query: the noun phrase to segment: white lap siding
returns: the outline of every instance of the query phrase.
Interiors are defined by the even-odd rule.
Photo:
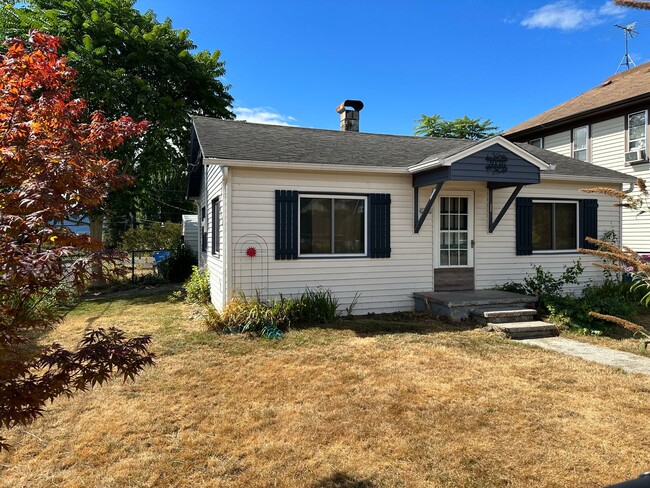
[[[259,170],[238,168],[230,170],[231,198],[231,238],[229,242],[232,247],[229,296],[242,292],[248,295],[259,293],[265,297],[299,295],[307,288],[330,289],[338,300],[343,311],[358,293],[359,299],[353,313],[384,312],[413,309],[413,291],[429,291],[433,289],[434,238],[433,219],[431,213],[417,235],[413,230],[413,192],[411,176],[320,172]],[[301,258],[293,260],[275,260],[275,190],[292,190],[301,192],[365,194],[374,193],[387,193],[391,195],[391,258]],[[520,281],[533,270],[531,264],[541,264],[547,270],[560,274],[565,266],[580,258],[585,268],[581,282],[602,280],[602,271],[592,265],[595,259],[579,253],[538,254],[530,256],[517,256],[515,246],[515,204],[510,208],[493,234],[488,234],[488,194],[485,183],[446,182],[442,194],[457,191],[471,191],[474,195],[475,284],[477,289],[487,289],[510,280]],[[570,199],[599,198],[598,229],[600,237],[609,229],[620,230],[619,210],[612,198],[582,193],[577,190],[596,185],[584,183],[547,182],[526,187],[519,196]],[[502,189],[494,193],[494,211],[495,217],[511,193],[511,189]],[[433,187],[420,188],[419,209],[423,208]],[[246,255],[248,246],[256,249],[254,258]]]
[[[643,163],[625,166],[624,154],[626,150],[625,123],[625,117],[618,117],[592,125],[592,133],[593,163],[607,168],[629,174],[635,177],[650,180],[650,163]],[[623,244],[639,252],[650,252],[650,212],[639,215],[638,211],[623,209]],[[640,196],[636,186],[631,195]]]
[[[207,197],[202,197],[199,205],[205,205],[207,214],[206,219],[207,224],[206,231],[208,236],[207,251],[202,254],[202,265],[208,268],[210,280],[210,289],[212,302],[217,308],[221,308],[225,303],[225,273],[224,258],[225,254],[223,217],[226,207],[224,200],[224,188],[223,173],[221,167],[213,165],[206,165],[205,180],[207,184]],[[213,245],[212,239],[213,233],[213,225],[217,225],[219,229],[217,235],[221,237],[219,251],[215,254],[212,253]],[[219,197],[220,205],[220,210],[216,222],[213,221],[212,208],[212,200]]]
[[[233,294],[242,291],[250,295],[258,290],[267,296],[299,295],[307,288],[330,289],[339,301],[341,311],[349,306],[356,294],[360,297],[353,313],[386,312],[413,309],[412,292],[432,289],[432,247],[431,226],[425,225],[419,234],[413,233],[413,195],[412,180],[409,175],[380,175],[322,172],[251,170],[237,168],[231,170],[232,194]],[[275,190],[292,190],[302,192],[365,194],[374,193],[388,193],[391,197],[391,258],[302,258],[291,260],[275,260]],[[264,256],[249,257],[241,255],[247,246],[255,247],[255,240],[267,242],[268,255],[264,264]],[[429,195],[421,195],[421,208]],[[244,238],[248,234],[255,235]]]
[[[570,131],[566,131],[559,133],[544,137],[544,148],[546,149],[568,157],[572,157],[571,140],[571,135]]]
[[[588,255],[575,252],[564,253],[536,254],[525,256],[516,256],[515,204],[514,203],[493,234],[488,233],[487,219],[488,211],[488,198],[486,188],[476,192],[475,204],[476,208],[476,289],[487,289],[511,280],[521,282],[526,275],[533,273],[533,265],[542,265],[545,270],[553,272],[557,276],[562,273],[564,267],[580,259],[585,269],[580,278],[581,284],[586,284],[589,280],[602,281],[603,271],[592,264],[600,261]],[[524,197],[552,199],[574,199],[597,198],[599,203],[598,212],[598,233],[601,238],[608,230],[614,230],[619,234],[620,224],[620,210],[615,199],[596,194],[579,193],[579,189],[601,186],[617,187],[617,185],[554,182],[548,181],[538,185],[531,185],[524,187],[519,196]],[[494,210],[495,216],[503,206],[511,193],[512,189],[502,189],[494,192]],[[576,287],[568,287],[566,291],[575,291]]]

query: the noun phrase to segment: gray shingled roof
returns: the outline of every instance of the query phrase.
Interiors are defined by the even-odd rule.
[[[475,145],[479,141],[389,135],[269,125],[216,119],[207,117],[195,116],[193,122],[204,158],[291,163],[308,163],[320,165],[373,166],[391,168],[407,168],[424,160],[449,157]],[[624,174],[567,157],[526,144],[517,144],[521,148],[545,162],[556,166],[554,173],[559,176],[607,178],[617,181],[635,181],[632,177]],[[547,177],[552,172],[546,171]]]
[[[264,161],[293,163],[298,162],[320,164],[393,167],[408,167],[434,154],[451,152],[453,154],[478,143],[474,141],[451,139],[439,139],[410,136],[400,136],[281,126],[222,120],[199,116],[193,118],[195,129],[205,158]]]

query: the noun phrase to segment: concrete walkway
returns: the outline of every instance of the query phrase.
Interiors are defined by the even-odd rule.
[[[549,337],[551,338],[528,339],[521,340],[520,342],[565,354],[578,357],[590,361],[619,368],[629,373],[637,373],[650,375],[650,358],[645,357],[626,352],[611,349],[560,337]]]

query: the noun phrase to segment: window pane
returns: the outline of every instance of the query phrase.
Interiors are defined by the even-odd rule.
[[[464,250],[468,249],[468,233],[466,232],[459,232],[458,235],[459,248]]]
[[[441,251],[440,256],[440,262],[441,266],[448,266],[450,261],[449,254],[451,252],[447,251]]]
[[[641,126],[645,126],[646,123],[645,118],[645,112],[641,112],[633,114],[629,115],[628,124],[629,128]]]
[[[458,206],[458,198],[450,198],[450,212],[453,213],[457,213],[459,209]]]
[[[459,263],[458,256],[458,252],[454,250],[450,251],[450,258],[449,265],[453,266],[457,266]]]
[[[467,214],[468,212],[468,198],[460,198],[460,207],[459,209],[460,213]]]
[[[587,161],[587,152],[585,148],[584,150],[574,151],[574,153],[573,157],[576,159],[583,161]]]
[[[643,124],[642,126],[630,127],[629,130],[629,138],[630,140],[641,139],[645,137],[645,127]]]
[[[331,253],[331,199],[321,198],[300,198],[300,252],[303,254],[314,254]]]
[[[442,197],[441,200],[441,213],[449,213],[449,198],[445,197]]]
[[[552,250],[552,203],[533,203],[533,250]]]
[[[441,230],[449,230],[449,216],[447,215],[441,215]]]
[[[574,143],[573,144],[574,150],[586,149],[587,145],[587,127],[581,127],[573,130],[573,139]]]
[[[468,230],[468,220],[467,215],[461,215],[459,218],[459,230]]]
[[[365,217],[365,201],[358,199],[336,199],[334,202],[334,224],[335,228],[334,249],[334,253],[353,254],[360,254],[365,252],[365,233],[364,229]]]
[[[450,218],[450,229],[454,230],[458,229],[458,216],[456,215],[451,215]]]
[[[466,251],[460,251],[459,254],[459,265],[464,265],[464,266],[468,265],[468,252]]]
[[[576,249],[577,234],[576,205],[571,203],[555,203],[555,229],[556,241],[555,249]]]
[[[442,233],[441,234],[441,242],[440,246],[441,250],[446,250],[450,248],[450,235],[448,232],[444,232]]]
[[[542,147],[542,139],[540,138],[536,139],[534,139],[530,141],[529,140],[529,144],[540,148]]]
[[[645,139],[639,139],[641,140],[631,141],[629,145],[629,151],[645,149]]]

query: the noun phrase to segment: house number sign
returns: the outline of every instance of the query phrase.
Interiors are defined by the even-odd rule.
[[[486,162],[485,169],[493,174],[504,173],[508,171],[508,167],[507,163],[508,159],[504,154],[494,153],[490,153],[485,158]]]

